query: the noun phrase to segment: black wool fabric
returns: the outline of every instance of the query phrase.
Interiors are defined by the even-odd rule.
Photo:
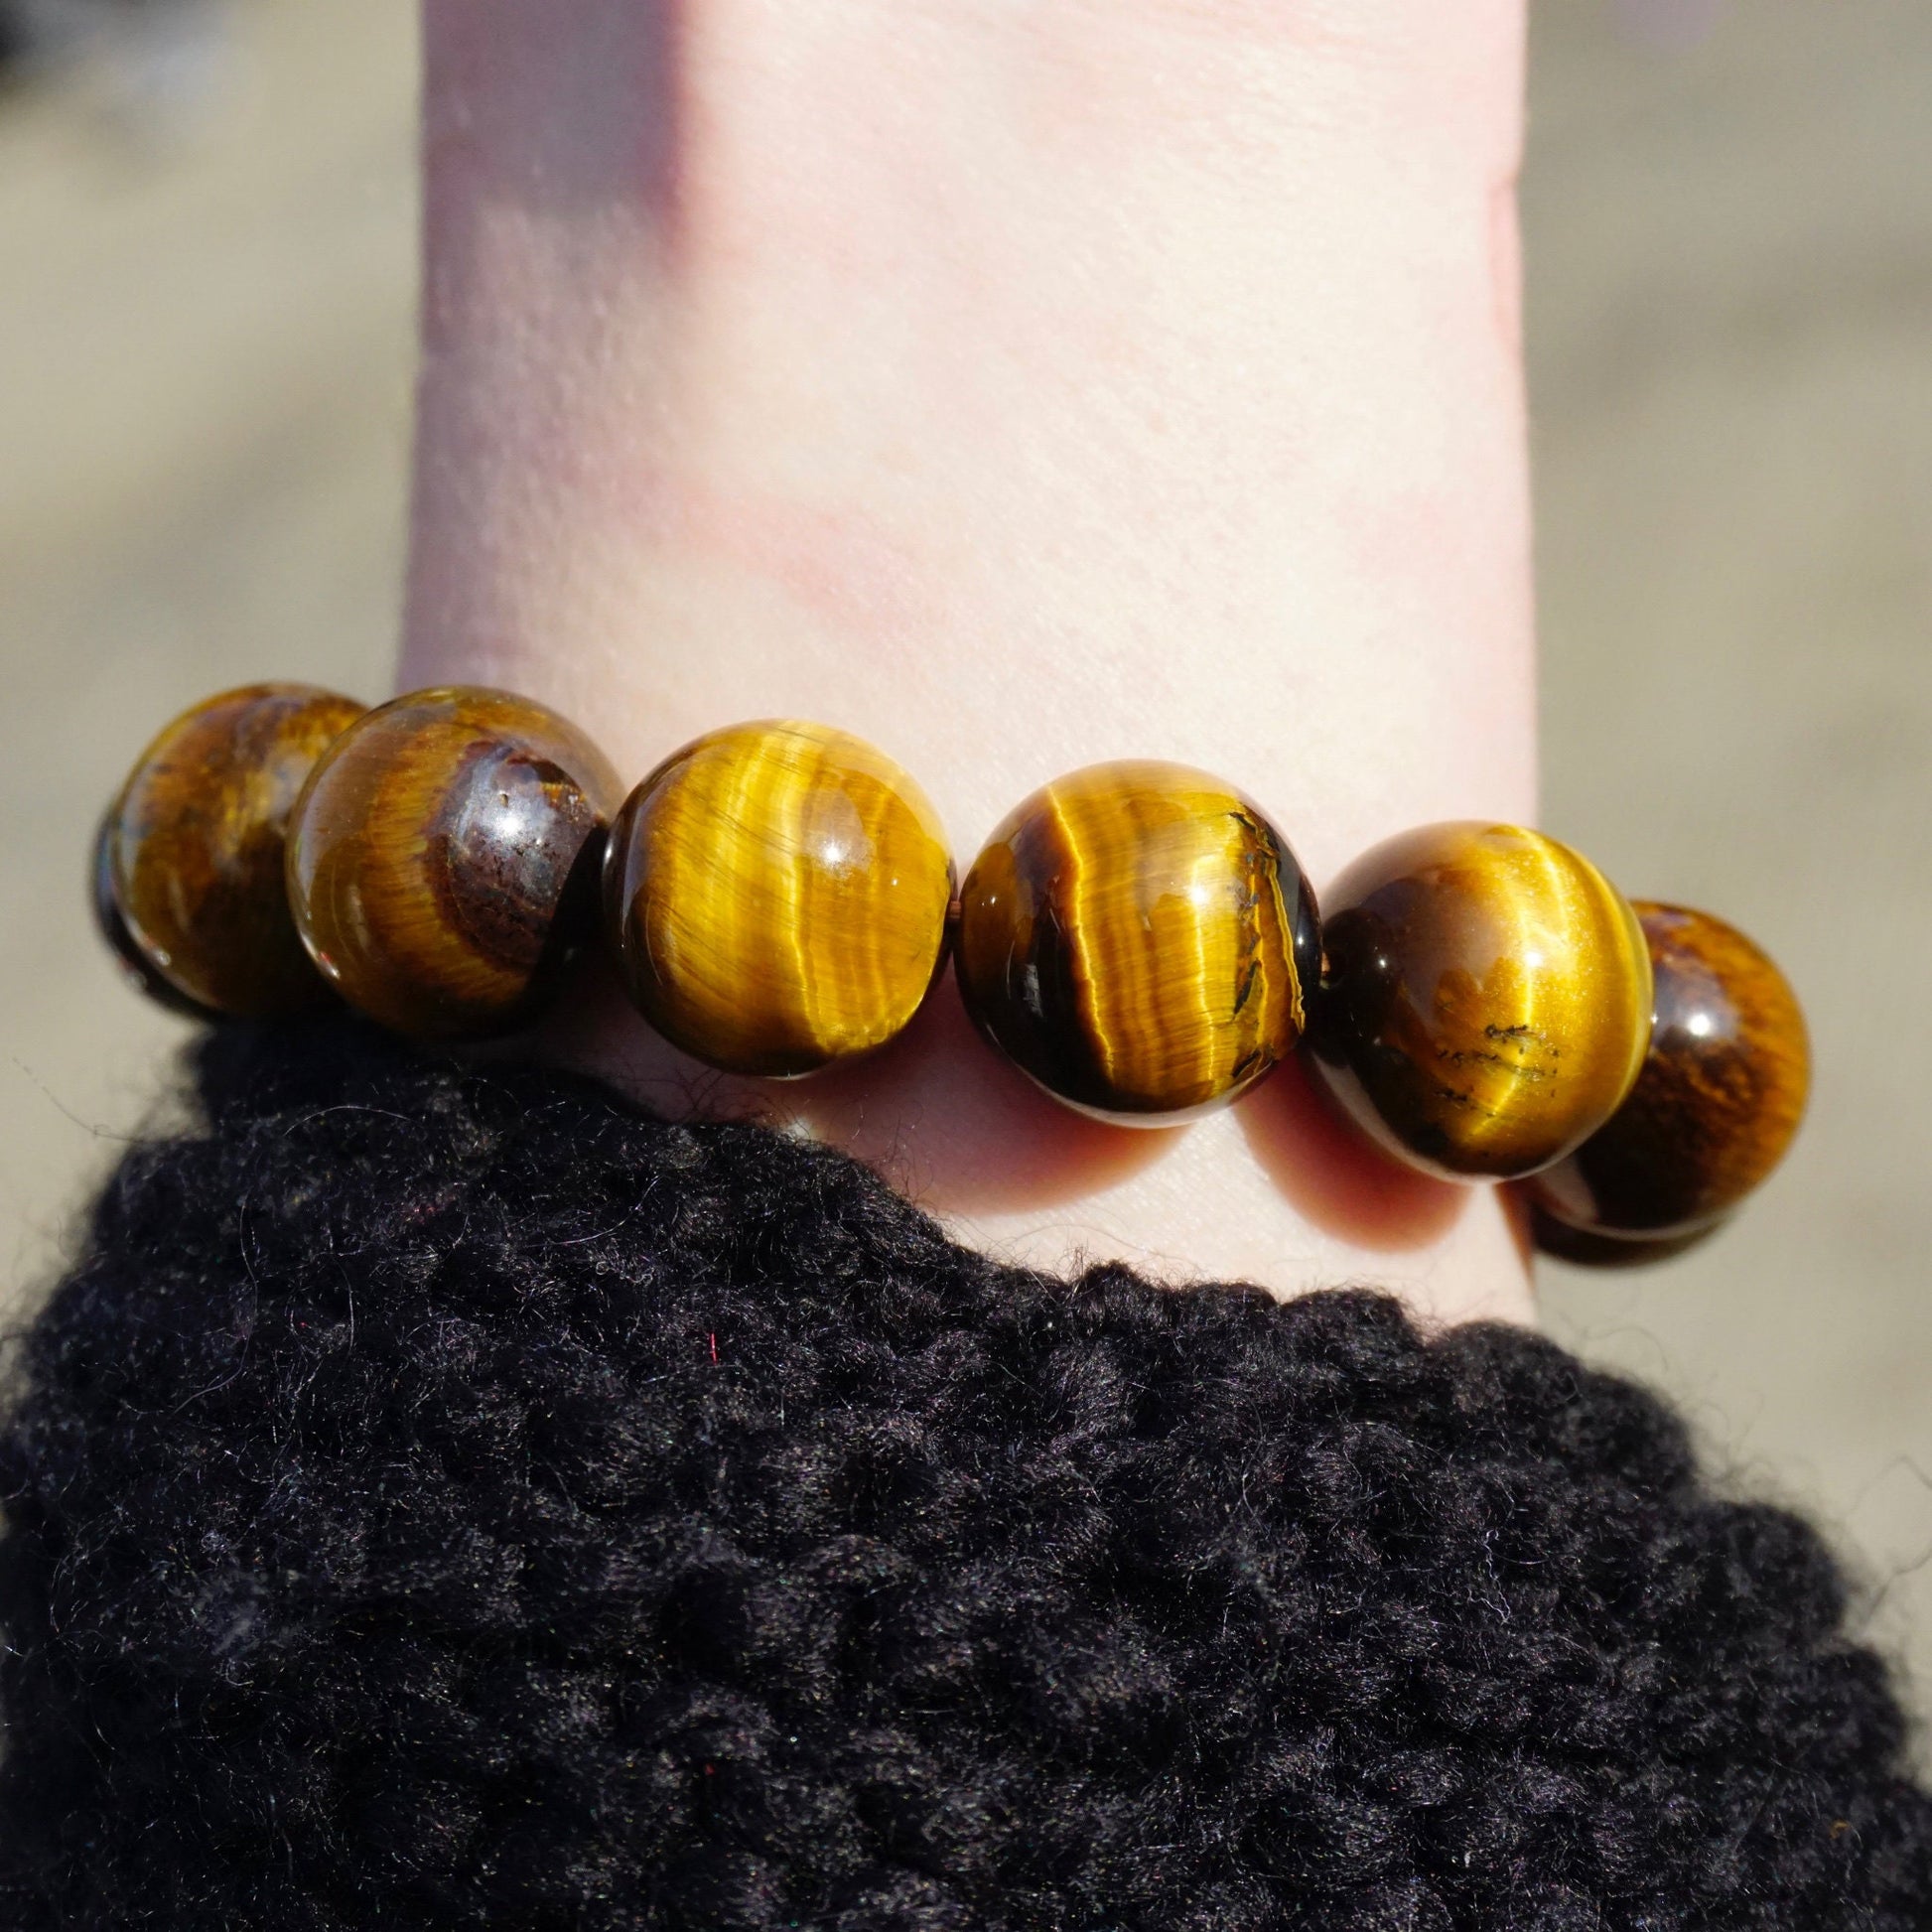
[[[0,1550],[7,1751],[0,1769],[0,1922],[9,1928],[446,1928],[1064,1932],[1650,1932],[1932,1925],[1932,1806],[1901,1760],[1902,1720],[1877,1659],[1847,1636],[1845,1587],[1816,1536],[1784,1512],[1723,1499],[1700,1481],[1680,1423],[1649,1396],[1525,1333],[1475,1326],[1427,1340],[1384,1296],[1336,1292],[1282,1307],[1239,1287],[1166,1293],[1117,1268],[1069,1284],[980,1259],[841,1156],[750,1128],[668,1126],[555,1074],[454,1068],[333,1026],[212,1035],[199,1053],[206,1128],[131,1152],[99,1201],[86,1251],[19,1347],[0,1468],[10,1529]]]

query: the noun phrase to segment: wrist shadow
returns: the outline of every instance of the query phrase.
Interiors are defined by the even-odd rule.
[[[1336,1239],[1374,1251],[1394,1253],[1423,1248],[1441,1240],[1466,1209],[1472,1189],[1405,1169],[1368,1142],[1320,1089],[1300,1055],[1288,1060],[1237,1105],[1236,1114],[1256,1159],[1291,1204],[1309,1221]]]

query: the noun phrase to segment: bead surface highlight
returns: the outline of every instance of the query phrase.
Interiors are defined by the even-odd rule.
[[[1454,1179],[1520,1176],[1561,1159],[1609,1118],[1636,1080],[1649,1035],[1651,972],[1643,936],[1628,903],[1586,859],[1554,840],[1515,826],[1458,821],[1414,829],[1387,841],[1352,864],[1326,895],[1326,970],[1313,1036],[1316,1068],[1349,1114],[1388,1151],[1424,1172]]]
[[[1654,1243],[1692,1235],[1726,1216],[1773,1171],[1796,1136],[1809,1092],[1809,1045],[1800,1003],[1774,962],[1746,936],[1708,912],[1641,900],[1635,906],[1652,960],[1655,988],[1651,1041],[1637,1084],[1610,1120],[1565,1160],[1527,1182],[1524,1190],[1541,1213],[1579,1233]]]
[[[1295,1049],[1320,963],[1319,925],[1312,896],[1289,845],[1250,799],[1209,774],[1173,763],[1136,760],[1089,766],[1041,787],[1005,818],[979,855],[962,889],[955,961],[962,999],[981,1032],[1044,1089],[1083,1111],[1129,1124],[1164,1125],[1233,1100]]]
[[[652,1026],[677,1047],[718,1069],[757,1075],[795,1076],[882,1045],[910,1023],[943,960],[954,876],[941,822],[915,781],[884,754],[851,734],[802,721],[762,721],[711,732],[669,757],[630,793],[614,822],[605,868],[605,925],[631,998]]]
[[[301,683],[262,683],[219,694],[179,715],[149,744],[108,811],[94,846],[91,891],[101,930],[139,982],[165,1003],[195,1014],[262,1018],[297,1012],[327,1000],[327,989],[301,946],[283,889],[285,837],[293,805],[320,756],[364,710],[355,700]]]
[[[151,1000],[182,1017],[205,1022],[221,1018],[217,1011],[190,998],[165,978],[134,939],[116,901],[112,868],[115,823],[111,812],[98,825],[91,858],[89,898],[98,933],[111,951],[128,982]],[[317,998],[327,992],[317,981]],[[304,959],[313,977],[313,964]]]
[[[406,694],[362,718],[318,764],[293,816],[288,847],[287,889],[299,932],[325,977],[357,1009],[393,1031],[424,1037],[455,1037],[506,1031],[532,1016],[570,953],[595,932],[596,873],[604,827],[621,787],[602,752],[575,727],[540,704],[477,687],[443,687]]]

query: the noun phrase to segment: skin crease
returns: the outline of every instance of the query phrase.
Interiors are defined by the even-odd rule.
[[[918,776],[948,827],[961,873],[1002,813],[1042,780],[1095,759],[1158,757],[1199,765],[1253,794],[1286,831],[1317,889],[1360,850],[1403,827],[1449,817],[1535,822],[1535,717],[1514,207],[1524,36],[1518,0],[427,0],[425,348],[401,683],[493,682],[551,703],[594,735],[628,779],[698,733],[749,717],[803,716],[866,736]],[[852,1148],[970,1241],[1042,1266],[1118,1257],[1173,1280],[1246,1277],[1283,1294],[1358,1280],[1394,1287],[1427,1318],[1534,1317],[1527,1253],[1499,1195],[1411,1177],[1365,1147],[1289,1065],[1237,1105],[1183,1129],[1136,1132],[1079,1120],[1040,1096],[972,1035],[946,984],[905,1037],[868,1061],[782,1086],[725,1079],[679,1057],[594,978],[544,1030],[540,1049],[671,1110],[756,1114]]]

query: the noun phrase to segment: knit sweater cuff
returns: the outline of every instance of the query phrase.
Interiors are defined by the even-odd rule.
[[[0,1921],[15,1928],[986,1928],[993,1932],[1164,1929],[1920,1928],[1932,1897],[1932,1805],[1905,1768],[1902,1718],[1878,1659],[1847,1636],[1845,1585],[1815,1533],[1782,1511],[1719,1496],[1699,1476],[1681,1422],[1650,1396],[1515,1329],[1419,1333],[1386,1295],[1335,1292],[1281,1305],[1239,1286],[1167,1291],[1113,1268],[1067,1283],[971,1253],[845,1157],[749,1127],[665,1125],[577,1080],[529,1069],[460,1069],[338,1024],[213,1034],[197,1049],[202,1125],[133,1150],[99,1198],[86,1248],[21,1344],[0,1455],[6,1752],[0,1771]]]

